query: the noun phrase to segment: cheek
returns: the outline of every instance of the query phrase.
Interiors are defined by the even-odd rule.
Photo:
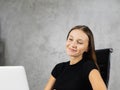
[[[87,51],[87,46],[86,45],[82,45],[78,47],[78,52],[79,52],[83,53]]]
[[[70,44],[67,40],[66,43],[66,49]]]

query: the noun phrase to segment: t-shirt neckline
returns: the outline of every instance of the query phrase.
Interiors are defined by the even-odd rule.
[[[85,60],[81,59],[80,61],[74,64],[70,64],[70,60],[68,63],[68,64],[70,67],[74,67],[79,65]]]

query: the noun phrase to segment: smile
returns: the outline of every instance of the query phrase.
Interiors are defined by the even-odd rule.
[[[72,52],[76,52],[78,50],[70,48],[68,49]]]

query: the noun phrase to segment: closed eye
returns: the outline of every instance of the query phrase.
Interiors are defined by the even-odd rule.
[[[76,42],[79,44],[83,44],[83,42],[78,42],[80,41]]]
[[[67,39],[70,41],[73,41],[73,39],[71,38]]]

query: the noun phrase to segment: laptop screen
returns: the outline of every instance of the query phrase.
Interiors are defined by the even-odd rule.
[[[0,90],[29,90],[29,88],[28,84],[25,70],[23,66],[0,66]]]

